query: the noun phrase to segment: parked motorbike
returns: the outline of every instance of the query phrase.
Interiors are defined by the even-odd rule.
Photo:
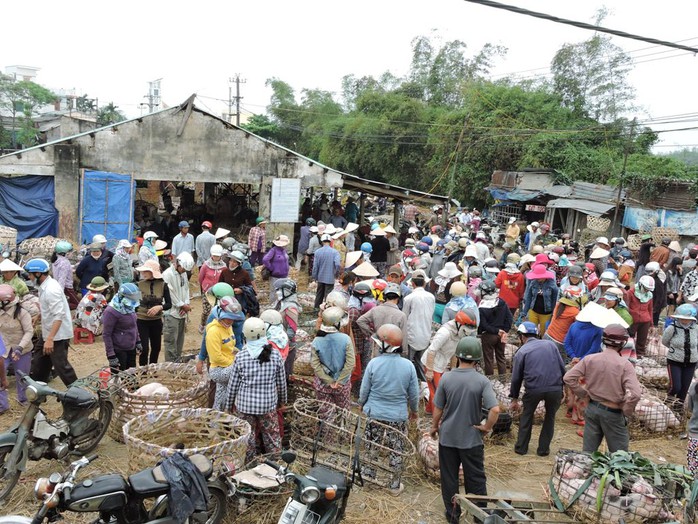
[[[279,486],[286,482],[293,482],[295,486],[294,490],[278,520],[278,524],[335,524],[341,521],[345,512],[350,492],[354,483],[363,485],[358,464],[358,456],[353,460],[352,475],[348,478],[343,473],[321,465],[313,465],[305,476],[289,471],[289,467],[296,459],[296,454],[289,450],[280,455],[285,465],[280,465],[267,459],[263,463],[273,469],[263,479],[273,478]],[[238,482],[235,477],[236,472],[234,466],[224,463],[218,480],[226,485],[228,498],[233,502],[232,506],[234,511],[244,511],[246,505],[245,494],[238,489]]]
[[[95,393],[77,386],[71,386],[64,392],[55,390],[43,382],[33,380],[25,374],[18,371],[18,380],[22,380],[27,386],[26,393],[28,404],[22,419],[7,432],[0,434],[0,501],[6,499],[16,484],[28,460],[38,461],[43,458],[54,459],[64,459],[70,455],[79,456],[94,450],[106,432],[112,417],[113,405],[106,390]],[[40,405],[53,395],[63,406],[62,416],[55,420],[49,420]]]
[[[98,512],[100,517],[92,524],[175,524],[179,521],[170,515],[168,495],[170,488],[159,466],[138,472],[125,479],[120,474],[107,474],[84,480],[76,484],[75,478],[80,470],[98,457],[94,455],[71,462],[69,471],[63,474],[53,473],[49,478],[39,478],[35,485],[34,494],[42,503],[33,518],[15,515],[0,517],[0,524],[40,524],[44,522],[55,522],[62,519],[62,513],[66,511],[81,513]],[[190,523],[218,524],[225,517],[226,501],[224,488],[216,483],[208,484],[210,496],[208,510],[204,512],[195,512],[189,519]],[[194,455],[189,459],[207,479],[211,476],[213,469],[211,462],[204,455]],[[145,501],[155,499],[150,509],[146,509]]]

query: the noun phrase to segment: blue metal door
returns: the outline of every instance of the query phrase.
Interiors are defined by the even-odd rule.
[[[113,249],[120,239],[132,239],[133,233],[134,202],[135,196],[135,184],[132,175],[128,175],[98,171],[85,170],[81,182],[81,210],[80,243],[89,243],[94,235],[101,234],[108,239],[108,248]]]

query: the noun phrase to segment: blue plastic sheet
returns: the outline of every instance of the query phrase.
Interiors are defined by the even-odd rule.
[[[35,238],[49,235],[57,237],[58,229],[58,212],[55,207],[54,178],[49,176],[28,175],[20,177],[0,178],[0,224],[17,229],[17,243],[29,238]]]
[[[81,243],[89,243],[94,235],[102,233],[108,240],[108,247],[113,248],[116,242],[121,239],[132,239],[133,233],[133,205],[135,194],[135,183],[130,175],[96,171],[85,171],[83,180],[82,197],[82,210]]]

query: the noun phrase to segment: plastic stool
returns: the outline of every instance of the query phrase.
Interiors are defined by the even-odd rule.
[[[92,344],[94,341],[94,334],[89,330],[84,328],[78,327],[74,327],[74,343],[79,344]]]

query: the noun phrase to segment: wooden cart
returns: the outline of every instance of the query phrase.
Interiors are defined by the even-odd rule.
[[[519,523],[574,524],[579,522],[566,514],[554,508],[546,501],[525,500],[497,497],[470,495],[455,495],[461,509],[461,521],[469,523],[480,522],[486,524],[496,524]]]

